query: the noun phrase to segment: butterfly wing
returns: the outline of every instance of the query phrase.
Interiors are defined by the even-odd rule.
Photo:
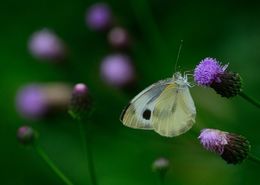
[[[175,83],[173,83],[168,85],[157,99],[154,108],[152,122],[155,131],[161,135],[169,137],[177,136],[189,130],[195,122],[196,111],[194,103],[189,91],[187,84],[181,87]]]
[[[148,87],[141,92],[135,97],[133,99],[126,107],[123,111],[121,115],[120,119],[123,123],[125,125],[129,127],[141,129],[153,129],[152,122],[152,115],[156,100],[160,95],[172,79],[171,78],[169,79],[163,80],[153,84]]]

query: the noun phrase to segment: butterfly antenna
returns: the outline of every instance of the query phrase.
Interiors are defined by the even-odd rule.
[[[176,72],[179,59],[181,50],[183,45],[183,40],[181,40],[181,41],[178,52],[176,60],[175,65],[174,71]]]

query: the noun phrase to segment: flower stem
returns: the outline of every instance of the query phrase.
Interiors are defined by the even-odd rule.
[[[158,178],[158,185],[164,185],[165,183],[164,176],[166,175],[159,172],[157,176],[158,176],[157,180]]]
[[[67,185],[73,185],[73,184],[60,170],[53,162],[42,148],[36,144],[34,147],[35,147],[35,149],[39,155],[49,166],[62,181]]]
[[[239,95],[247,101],[249,102],[258,108],[260,108],[260,103],[247,95],[243,92],[240,92]]]
[[[92,153],[91,143],[90,139],[90,135],[88,134],[86,134],[87,128],[85,132],[85,130],[83,122],[80,119],[79,121],[80,133],[82,141],[84,153],[85,158],[86,157],[89,173],[90,178],[91,182],[92,185],[97,185],[97,178],[96,178],[94,165]]]
[[[248,159],[252,161],[253,162],[260,164],[260,158],[257,157],[251,154],[249,154]]]
[[[153,14],[149,3],[147,0],[141,1],[137,1],[129,0],[132,5],[135,14],[141,28],[144,35],[147,36],[147,40],[150,42],[151,46],[157,46],[153,48],[153,52],[157,54],[159,61],[163,60],[166,61],[168,60],[167,56],[169,56],[169,53],[161,35],[157,25],[154,20]]]

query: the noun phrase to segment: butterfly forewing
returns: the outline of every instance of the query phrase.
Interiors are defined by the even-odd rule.
[[[161,94],[166,87],[170,82],[173,79],[166,79],[153,84],[148,87],[137,95],[128,105],[123,111],[121,115],[120,119],[123,123],[125,125],[129,127],[143,129],[153,129],[152,122],[152,116],[156,100]]]

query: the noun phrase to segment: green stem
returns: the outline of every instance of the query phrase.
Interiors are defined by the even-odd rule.
[[[247,101],[249,102],[258,108],[260,108],[260,103],[247,95],[243,92],[240,92],[239,95]]]
[[[165,183],[165,178],[164,180],[165,176],[165,175],[166,174],[162,173],[159,172],[157,176],[158,176],[157,180],[158,178],[158,185],[164,185]]]
[[[249,154],[248,159],[252,161],[253,162],[260,164],[260,158],[257,157],[251,154]]]
[[[169,56],[169,52],[167,51],[167,47],[166,47],[157,25],[156,24],[154,21],[153,15],[149,4],[147,1],[147,0],[138,1],[138,3],[134,3],[137,1],[130,0],[130,4],[131,3],[137,18],[139,22],[139,24],[142,30],[143,34],[147,36],[151,46],[153,46],[154,53],[157,53],[159,61],[163,60],[166,61],[168,60],[167,56]]]
[[[97,178],[96,178],[94,165],[92,153],[91,143],[90,139],[90,135],[86,133],[84,129],[84,125],[82,121],[80,119],[79,123],[80,127],[80,133],[82,141],[84,153],[85,158],[86,157],[89,173],[92,185],[97,185]]]
[[[41,147],[37,145],[35,145],[35,149],[39,155],[49,166],[62,181],[67,185],[73,185],[73,184],[60,170],[53,162]]]

